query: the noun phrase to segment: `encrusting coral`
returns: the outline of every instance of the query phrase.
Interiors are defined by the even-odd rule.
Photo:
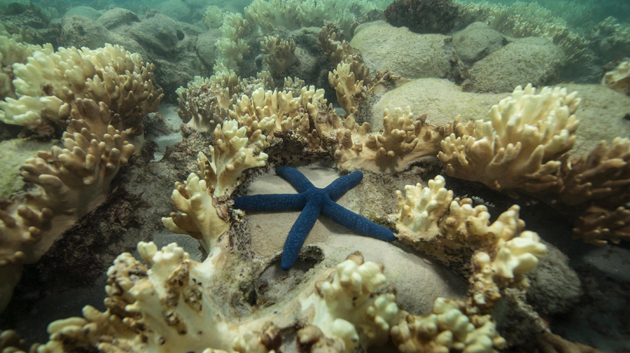
[[[576,92],[568,94],[566,89],[545,87],[537,93],[535,88],[529,85],[524,88],[517,87],[511,96],[500,101],[498,105],[493,106],[489,114],[489,121],[477,120],[464,124],[457,118],[451,127],[451,134],[441,142],[442,150],[437,157],[446,165],[446,171],[448,175],[464,179],[478,181],[493,189],[500,190],[520,189],[530,192],[536,192],[548,189],[556,185],[558,181],[555,175],[561,164],[557,159],[571,148],[575,139],[574,134],[578,126],[578,122],[574,114],[580,102]]]

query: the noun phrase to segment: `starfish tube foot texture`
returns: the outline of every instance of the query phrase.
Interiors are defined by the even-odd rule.
[[[392,241],[396,239],[393,231],[377,224],[339,205],[335,202],[349,190],[358,185],[363,177],[363,173],[359,171],[340,177],[324,188],[317,188],[299,171],[295,168],[283,166],[276,168],[276,173],[287,181],[297,190],[299,194],[276,194],[247,196],[234,198],[234,208],[245,210],[274,212],[287,211],[302,211],[290,231],[284,245],[281,263],[281,268],[286,271],[293,266],[308,235],[320,214],[358,234],[386,241]]]

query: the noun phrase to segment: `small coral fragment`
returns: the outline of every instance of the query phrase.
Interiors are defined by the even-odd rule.
[[[447,166],[447,174],[463,179],[479,181],[491,188],[499,190],[521,189],[531,192],[546,190],[556,185],[558,181],[555,175],[561,164],[557,159],[572,147],[578,122],[574,114],[580,102],[576,92],[568,94],[566,89],[545,87],[537,94],[535,88],[529,85],[524,88],[517,87],[511,96],[502,100],[490,110],[489,121],[478,120],[462,124],[458,117],[452,125],[452,133],[441,142],[442,150],[437,157]]]
[[[602,84],[630,96],[630,58],[626,58],[614,70],[606,73],[602,80]]]
[[[433,352],[437,353],[458,352],[480,352],[495,353],[507,346],[506,341],[497,333],[495,324],[491,319],[489,315],[483,316],[467,314],[465,302],[447,299],[439,297],[435,299],[432,313],[426,316],[420,316],[406,315],[391,331],[392,338],[397,347],[399,352],[410,353],[424,353]]]

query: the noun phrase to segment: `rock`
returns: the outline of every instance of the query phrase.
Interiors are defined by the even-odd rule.
[[[390,4],[384,12],[387,22],[397,27],[405,26],[414,33],[439,33],[446,34],[450,32],[458,26],[461,18],[460,11],[460,6],[454,3],[450,0],[399,0]]]
[[[120,8],[114,8],[109,10],[99,17],[96,24],[99,24],[110,30],[117,28],[124,25],[133,25],[134,23],[141,22],[137,15],[133,12],[126,9]]]
[[[131,52],[137,52],[144,54],[141,47],[134,41],[127,37],[121,36],[110,31],[106,28],[95,21],[81,16],[64,17],[61,23],[61,27],[59,39],[59,45],[67,47],[71,46],[80,47],[87,47],[91,49],[102,47],[107,43],[121,45]]]
[[[191,10],[187,7],[186,3],[181,0],[168,0],[158,4],[156,7],[157,10],[175,20],[185,22],[190,21],[191,17]]]
[[[566,87],[569,92],[578,91],[578,96],[582,98],[580,105],[575,114],[580,123],[576,133],[576,140],[574,146],[570,152],[573,156],[579,156],[586,155],[602,140],[606,141],[609,145],[615,137],[626,137],[630,136],[630,97],[607,87],[597,84],[567,84],[561,86]]]
[[[24,163],[24,161],[30,158],[36,158],[39,151],[48,151],[52,147],[58,144],[58,140],[44,141],[40,141],[36,139],[21,139],[17,138],[0,142],[0,175],[3,175],[0,179],[0,199],[7,199],[23,188],[25,184],[23,179],[20,175],[20,168]]]
[[[562,50],[546,39],[533,37],[528,37],[517,40],[490,54],[481,60],[476,62],[469,70],[470,77],[465,84],[466,90],[471,90],[477,92],[512,92],[515,87],[519,85],[524,86],[531,82],[536,88],[557,83],[559,72],[564,64],[565,56]]]
[[[490,108],[509,94],[479,93],[473,93],[463,92],[461,88],[452,82],[445,79],[421,78],[406,83],[386,93],[373,105],[371,117],[368,121],[376,131],[383,127],[383,113],[386,108],[392,111],[397,107],[404,109],[409,106],[414,114],[418,115],[426,113],[428,122],[439,126],[443,126],[451,122],[455,116],[461,115],[464,122],[470,119],[486,119]]]
[[[440,296],[455,299],[466,299],[467,284],[449,271],[418,256],[407,252],[390,243],[353,234],[343,227],[321,216],[307,237],[303,250],[317,252],[314,248],[318,248],[324,255],[324,263],[328,266],[334,266],[345,259],[351,253],[359,251],[364,255],[365,261],[383,262],[388,280],[398,291],[397,300],[409,313],[427,315],[431,310],[435,297]],[[300,212],[284,212],[271,214],[258,212],[247,212],[245,218],[251,241],[251,247],[255,261],[272,262],[281,253],[286,236]],[[381,187],[385,183],[371,180],[371,176],[366,176],[360,185],[346,193],[338,202],[345,207],[369,217],[372,211],[368,210],[371,204],[378,208],[383,206],[383,202],[369,202],[374,198],[382,200]],[[273,171],[269,171],[249,185],[246,194],[292,193],[296,192],[290,184],[278,176]],[[340,176],[334,169],[312,166],[299,168],[316,187],[324,187]],[[391,206],[394,207],[395,198],[391,196]],[[411,183],[411,181],[399,181],[403,183]],[[394,190],[388,190],[392,195]]]
[[[200,59],[207,67],[213,67],[216,56],[216,44],[217,40],[221,38],[221,31],[218,29],[211,29],[197,36],[196,49]]]
[[[77,16],[88,18],[92,20],[96,20],[97,19],[101,16],[101,12],[100,12],[93,8],[88,6],[77,6],[69,9],[64,15],[64,17]]]
[[[373,72],[389,70],[395,74],[407,78],[417,78],[432,77],[443,78],[449,76],[452,70],[451,59],[457,56],[451,44],[451,37],[438,34],[414,34],[405,27],[399,28],[394,27],[383,21],[376,21],[363,24],[357,27],[351,45],[356,49],[360,50],[365,61]]]
[[[459,56],[465,64],[472,64],[477,61],[498,50],[508,42],[501,33],[491,28],[486,24],[482,22],[474,22],[464,29],[453,34],[453,44]]]
[[[569,258],[554,246],[546,242],[549,253],[543,258],[532,272],[527,274],[530,283],[530,287],[527,292],[528,303],[531,303],[539,314],[546,315],[560,314],[565,313],[573,307],[578,301],[582,295],[581,284],[580,280],[577,274],[569,265]]]

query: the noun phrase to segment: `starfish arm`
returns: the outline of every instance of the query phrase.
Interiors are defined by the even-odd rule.
[[[306,204],[300,215],[292,227],[285,242],[281,262],[281,268],[284,270],[289,270],[294,264],[297,259],[301,249],[309,233],[313,227],[321,211],[323,202],[317,199],[311,199]]]
[[[356,171],[341,177],[337,179],[328,185],[325,189],[329,196],[331,200],[336,201],[348,191],[358,185],[361,181],[363,177],[363,173],[359,171]]]
[[[328,218],[358,234],[374,238],[385,241],[391,241],[396,240],[394,233],[389,229],[379,225],[337,204],[331,200],[327,200],[323,208],[321,213]]]
[[[254,211],[266,211],[270,212],[287,211],[297,211],[301,210],[305,207],[307,199],[306,195],[302,194],[265,194],[261,195],[257,195],[238,197],[233,199],[234,203],[233,208]]]
[[[300,171],[292,167],[282,166],[276,168],[276,174],[280,176],[284,179],[288,181],[299,193],[303,192],[311,188],[314,188],[314,186]]]

